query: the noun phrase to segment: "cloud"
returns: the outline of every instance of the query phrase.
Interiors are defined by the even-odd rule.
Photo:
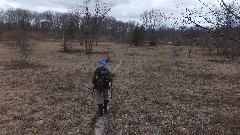
[[[157,9],[159,10],[168,16],[174,17],[176,18],[180,18],[182,17],[181,13],[184,13],[186,8],[199,8],[204,5],[200,3],[199,0],[99,0],[102,2],[112,2],[116,4],[114,5],[109,13],[109,15],[114,17],[118,20],[126,21],[127,20],[140,20],[140,16],[144,11],[153,9]],[[67,12],[74,4],[75,3],[83,1],[84,0],[0,0],[0,8],[20,8],[42,12],[48,10],[50,10],[62,12]],[[215,4],[218,3],[217,0],[210,1],[208,0],[200,0],[205,3],[210,3],[210,2]]]
[[[0,0],[0,8],[6,8],[4,9],[11,8],[13,7],[13,5],[9,5],[9,2],[8,4],[6,0]]]
[[[77,2],[77,0],[68,0],[70,1],[62,0],[0,0],[0,8],[6,8],[4,9],[11,8],[20,8],[35,11],[42,12],[48,10],[50,10],[62,12],[66,12],[73,4]]]

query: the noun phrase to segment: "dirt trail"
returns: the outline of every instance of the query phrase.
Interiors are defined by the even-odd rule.
[[[95,135],[103,135],[103,132],[105,128],[105,123],[107,115],[104,115],[106,116],[100,117],[96,120],[94,132]]]

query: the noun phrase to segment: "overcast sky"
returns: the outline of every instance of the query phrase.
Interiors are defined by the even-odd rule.
[[[126,21],[127,20],[137,20],[141,17],[140,16],[144,11],[154,9],[158,9],[165,13],[167,15],[171,15],[169,14],[173,13],[174,17],[181,17],[180,14],[182,11],[182,9],[188,8],[199,7],[199,9],[202,5],[199,1],[199,0],[99,0],[107,2],[111,1],[115,3],[114,7],[110,11],[109,15],[114,17],[118,20]],[[74,5],[74,3],[78,2],[80,0],[0,0],[0,8],[5,8],[3,9],[12,8],[19,8],[26,9],[34,11],[43,12],[43,11],[50,10],[64,12],[68,11],[68,9]],[[211,2],[215,4],[217,0],[200,0],[202,1],[207,3]],[[226,2],[231,0],[225,0]],[[178,6],[179,8],[176,7]]]

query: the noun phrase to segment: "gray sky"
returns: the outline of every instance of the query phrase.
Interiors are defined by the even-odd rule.
[[[181,10],[187,8],[201,7],[203,5],[197,0],[99,0],[102,1],[107,2],[111,1],[115,3],[114,7],[110,11],[109,15],[114,17],[118,20],[124,21],[131,20],[139,20],[140,16],[144,11],[154,9],[158,9],[165,13],[166,15],[170,15],[172,12],[174,17],[181,17],[180,13],[184,11]],[[49,10],[64,12],[68,11],[68,9],[75,3],[79,1],[77,0],[0,0],[0,8],[5,8],[3,9],[12,8],[21,8],[40,12],[44,11]],[[207,3],[211,2],[213,3],[217,1],[218,0],[200,0]],[[227,2],[232,0],[225,0]],[[178,6],[180,8],[177,8],[177,4]]]

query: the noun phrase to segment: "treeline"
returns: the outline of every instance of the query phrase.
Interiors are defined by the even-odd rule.
[[[41,13],[22,9],[16,9],[0,10],[0,38],[7,35],[12,35],[7,33],[12,32],[16,34],[15,30],[25,33],[21,35],[26,35],[30,33],[41,33],[43,34],[42,38],[50,38],[62,42],[64,51],[69,51],[68,42],[74,39],[79,41],[80,44],[86,46],[86,54],[90,54],[93,49],[93,44],[97,45],[99,41],[106,41],[126,43],[137,46],[142,45],[151,45],[153,46],[161,43],[165,44],[167,42],[176,45],[200,46],[201,48],[209,53],[216,53],[220,55],[225,55],[233,57],[240,55],[239,37],[240,35],[239,31],[240,27],[239,22],[240,17],[235,14],[234,5],[233,3],[228,5],[222,1],[221,8],[212,10],[208,14],[204,14],[196,9],[195,7],[193,11],[187,8],[182,14],[182,19],[178,19],[177,21],[181,21],[189,27],[176,25],[176,26],[170,28],[163,24],[163,20],[167,21],[168,19],[173,17],[164,15],[160,10],[154,10],[146,11],[140,15],[141,19],[141,22],[129,21],[125,22],[119,21],[115,18],[107,15],[111,8],[108,3],[97,3],[93,1],[89,1],[94,3],[93,4],[87,3],[76,5],[67,12],[63,13],[51,11],[46,11]],[[205,22],[197,21],[198,17],[202,17]],[[206,26],[201,24],[211,24]]]
[[[45,33],[46,37],[53,38],[61,39],[63,36],[63,32],[71,38],[78,38],[82,35],[79,31],[83,26],[84,28],[84,23],[81,23],[79,16],[74,15],[70,13],[64,13],[52,11],[46,11],[41,13],[22,9],[10,9],[6,10],[0,10],[0,29],[1,33],[7,32],[15,30],[19,28],[23,28],[30,32],[41,32]],[[126,22],[118,21],[113,17],[106,16],[102,21],[98,31],[99,37],[105,37],[111,41],[124,42],[130,42],[133,31],[141,25],[137,22],[131,21]],[[158,40],[166,40],[170,41],[174,38],[179,34],[178,30],[173,28],[168,28],[163,26],[156,30],[153,31],[158,31]],[[142,33],[146,33],[146,29],[143,29]]]

